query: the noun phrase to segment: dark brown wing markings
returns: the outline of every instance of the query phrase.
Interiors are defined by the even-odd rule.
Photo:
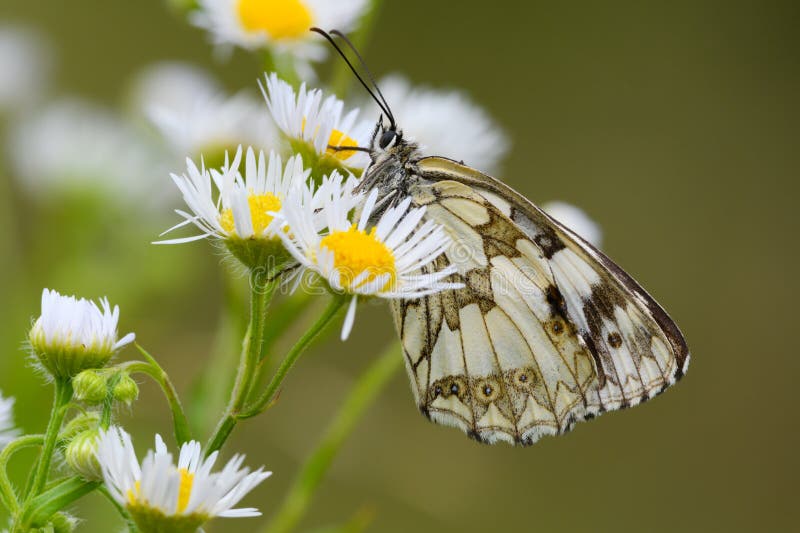
[[[452,180],[468,186],[477,191],[484,190],[508,201],[509,215],[521,228],[530,230],[534,241],[548,258],[568,246],[560,235],[574,242],[578,252],[597,262],[605,269],[605,281],[612,280],[611,286],[618,284],[627,292],[634,295],[648,313],[643,315],[648,322],[652,321],[668,342],[671,354],[675,360],[676,368],[670,376],[665,376],[663,368],[661,374],[670,384],[682,376],[688,363],[689,353],[685,340],[674,322],[658,303],[630,276],[600,251],[539,209],[527,199],[506,185],[473,169],[444,158],[430,157],[417,160],[414,164],[414,172],[429,180]],[[594,331],[581,331],[584,342],[594,358],[598,371],[604,374],[603,355],[605,348],[597,345],[593,337]],[[592,321],[596,327],[600,326],[598,311]],[[640,365],[635,366],[645,389],[645,382],[641,378]],[[632,356],[641,354],[639,349],[630,351]],[[649,345],[643,345],[645,353],[652,351]],[[609,376],[599,375],[600,380],[606,381]],[[661,368],[654,354],[652,360]],[[620,382],[619,387],[622,392],[624,384]]]

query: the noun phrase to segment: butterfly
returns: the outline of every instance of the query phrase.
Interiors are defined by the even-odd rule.
[[[609,411],[636,405],[666,390],[685,374],[690,358],[686,341],[673,320],[637,282],[600,251],[503,182],[445,157],[425,156],[414,142],[405,139],[377,85],[371,80],[374,91],[353,71],[390,121],[379,120],[367,150],[372,161],[363,174],[358,190],[378,190],[386,208],[410,197],[413,206],[426,208],[423,223],[429,219],[445,228],[454,243],[431,264],[423,268],[422,274],[457,265],[457,271],[449,281],[464,283],[464,288],[444,291],[417,299],[397,300],[391,307],[414,397],[421,412],[436,423],[457,427],[479,442],[530,445],[545,435],[556,435],[569,431],[576,423]]]

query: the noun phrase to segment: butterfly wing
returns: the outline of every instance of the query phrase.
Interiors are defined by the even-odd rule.
[[[551,218],[509,187],[472,169],[441,157],[419,159],[409,192],[417,205],[427,206],[426,216],[445,226],[456,244],[428,268],[437,269],[456,263],[460,271],[453,279],[464,282],[465,288],[394,304],[395,321],[405,350],[407,367],[420,410],[436,422],[456,426],[479,440],[531,444],[544,434],[557,434],[569,430],[575,422],[611,410],[634,405],[661,392],[680,377],[688,364],[688,351],[678,328],[656,302],[633,280],[603,254]]]

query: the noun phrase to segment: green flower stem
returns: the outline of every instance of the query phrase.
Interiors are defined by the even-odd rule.
[[[371,4],[366,12],[363,16],[358,30],[350,39],[358,50],[362,52],[372,33],[380,11],[383,0],[372,0]],[[344,61],[338,61],[333,73],[330,86],[333,92],[340,98],[344,99],[348,88],[354,79],[353,75],[349,68]]]
[[[250,418],[259,414],[270,406],[288,373],[299,357],[310,344],[331,321],[346,302],[346,296],[335,294],[332,298],[328,306],[317,320],[302,336],[290,350],[282,362],[261,396],[238,415],[240,419]]]
[[[19,505],[17,497],[9,478],[7,469],[9,460],[13,454],[25,448],[42,445],[44,439],[44,435],[28,435],[16,439],[9,443],[0,453],[0,496],[6,508],[13,514],[18,511]]]
[[[153,357],[140,345],[136,344],[136,348],[146,360],[146,362],[136,361],[126,363],[120,366],[131,373],[142,373],[147,375],[153,379],[161,388],[169,405],[172,414],[174,431],[176,440],[179,445],[192,440],[189,423],[177,392],[168,375]]]
[[[344,442],[366,410],[371,405],[378,394],[401,367],[403,359],[399,343],[395,342],[390,345],[369,367],[359,378],[347,396],[339,411],[331,423],[318,446],[302,468],[277,513],[268,525],[263,529],[263,533],[287,533],[294,530],[309,505],[316,490]]]
[[[265,328],[262,354],[258,363],[255,377],[251,385],[250,394],[263,382],[265,375],[271,364],[271,359],[269,355],[273,350],[275,345],[308,308],[314,300],[311,293],[305,292],[300,292],[292,295],[277,308],[272,318]]]
[[[71,400],[73,392],[70,380],[59,378],[55,378],[54,384],[55,390],[53,406],[44,439],[43,447],[36,467],[30,494],[28,494],[28,498],[39,495],[46,483],[57,438],[66,412],[65,408]]]
[[[187,406],[187,414],[192,423],[192,429],[195,434],[209,434],[216,423],[216,418],[227,402],[230,386],[236,373],[238,354],[234,347],[241,343],[248,326],[246,313],[241,310],[246,307],[245,300],[245,291],[239,286],[240,276],[235,276],[226,269],[223,276],[223,305],[218,319],[210,356],[194,383],[190,386]]]
[[[12,532],[28,532],[32,528],[45,526],[50,518],[60,510],[70,505],[78,499],[98,488],[102,484],[98,482],[92,482],[84,480],[78,476],[67,479],[39,495],[26,504],[21,516],[15,523]]]
[[[205,448],[206,456],[222,447],[235,426],[240,413],[245,405],[262,351],[264,334],[266,309],[273,296],[279,282],[276,278],[265,282],[261,282],[262,272],[253,271],[250,278],[251,294],[250,319],[248,330],[243,343],[243,347],[238,370],[228,406],[220,419],[212,436],[208,441]]]

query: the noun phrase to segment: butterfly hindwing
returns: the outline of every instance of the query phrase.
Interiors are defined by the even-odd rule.
[[[395,303],[393,310],[405,351],[407,367],[419,408],[434,421],[458,427],[483,442],[534,443],[541,435],[562,433],[576,422],[607,410],[633,405],[664,390],[684,372],[689,358],[681,334],[666,314],[637,283],[599,252],[550,218],[516,192],[493,179],[449,160],[434,157],[420,159],[408,192],[416,204],[427,208],[426,217],[446,227],[455,244],[428,269],[438,270],[454,263],[460,271],[452,279],[465,283],[465,288]]]

